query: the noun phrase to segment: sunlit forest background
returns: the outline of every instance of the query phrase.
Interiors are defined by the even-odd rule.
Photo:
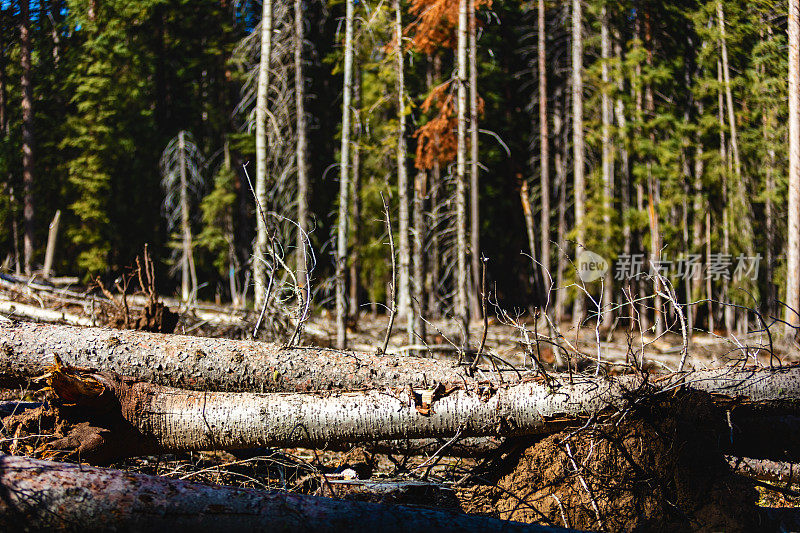
[[[543,307],[551,288],[579,283],[573,262],[584,248],[609,261],[608,273],[585,292],[621,304],[632,294],[653,294],[653,279],[624,271],[637,257],[645,274],[658,262],[678,301],[725,301],[778,313],[786,294],[788,152],[787,3],[769,0],[524,2],[512,0],[470,1],[469,28],[460,36],[457,0],[354,0],[351,24],[345,20],[346,0],[269,3],[271,32],[263,32],[263,3],[227,0],[5,0],[0,5],[0,244],[5,271],[33,273],[42,267],[50,223],[59,210],[61,230],[51,272],[88,281],[119,277],[147,244],[161,272],[159,287],[164,294],[178,294],[189,263],[196,298],[253,305],[253,285],[292,271],[307,279],[314,308],[334,308],[337,279],[351,315],[397,296],[401,314],[480,316],[482,286],[507,308]],[[705,304],[690,307],[695,327],[732,329],[747,313],[732,307]],[[591,309],[575,286],[551,294],[549,304],[560,320]],[[265,158],[257,169],[258,101],[264,95]],[[268,41],[266,92],[259,87],[259,68]],[[255,260],[259,217],[266,217],[261,256]],[[659,319],[659,303],[642,308],[642,321]],[[343,123],[347,125],[346,156],[342,153]],[[342,117],[345,89],[350,115]],[[393,284],[392,251],[397,259]],[[255,201],[260,186],[264,205]]]

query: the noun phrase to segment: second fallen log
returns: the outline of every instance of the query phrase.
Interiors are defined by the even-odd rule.
[[[470,531],[490,532],[497,531],[541,532],[566,530],[499,520],[445,511],[339,500],[274,491],[263,491],[208,485],[120,471],[0,455],[0,490],[4,495],[0,500],[0,529],[7,531],[137,531],[160,532],[189,531],[217,532],[242,531],[298,532],[306,531],[331,532]]]

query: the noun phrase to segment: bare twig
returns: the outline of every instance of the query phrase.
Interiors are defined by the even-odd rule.
[[[395,251],[389,209],[383,194],[380,194],[383,204],[391,256],[392,276],[390,285],[391,291],[391,295],[389,311],[389,320],[382,348],[377,352],[381,354],[387,353],[386,352],[391,335],[397,309],[396,298],[396,264]]]

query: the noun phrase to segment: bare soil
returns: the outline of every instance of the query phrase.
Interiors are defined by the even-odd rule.
[[[701,395],[687,395],[668,403],[655,401],[581,430],[551,435],[535,443],[521,446],[489,466],[483,484],[461,491],[459,495],[466,512],[490,514],[501,518],[532,523],[544,523],[586,530],[624,531],[753,531],[760,518],[757,507],[758,494],[751,482],[733,472],[716,445],[718,429],[714,427],[713,405]]]

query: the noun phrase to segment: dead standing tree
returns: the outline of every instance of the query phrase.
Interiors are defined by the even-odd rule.
[[[181,300],[186,303],[195,302],[197,295],[197,279],[193,255],[193,240],[191,226],[191,213],[192,207],[202,195],[204,180],[202,172],[205,164],[203,155],[193,140],[191,133],[182,130],[168,144],[161,155],[160,165],[162,177],[161,183],[165,196],[162,208],[167,221],[167,229],[171,232],[180,227],[180,245],[173,246],[173,259],[179,255],[179,259],[175,264],[170,274],[174,274],[179,265],[181,272]]]
[[[314,267],[314,259],[304,222],[297,223],[293,220],[302,200],[299,195],[298,164],[306,165],[298,156],[297,111],[298,103],[295,84],[302,81],[302,75],[298,78],[295,73],[297,37],[295,33],[296,22],[289,5],[279,3],[272,5],[269,70],[265,109],[266,118],[264,135],[269,149],[265,155],[266,175],[262,192],[257,181],[253,191],[256,201],[255,211],[258,222],[265,227],[264,247],[256,246],[261,252],[253,256],[253,269],[264,268],[264,287],[260,299],[258,327],[265,318],[272,329],[273,335],[283,333],[286,323],[284,312],[290,300],[297,302],[296,320],[298,326],[305,320],[312,295],[309,280]],[[259,83],[261,79],[261,49],[264,44],[259,31],[255,30],[240,42],[233,53],[233,61],[248,73],[236,112],[244,118],[243,128],[251,132],[257,125]],[[293,262],[286,255],[292,249],[297,256]],[[306,268],[289,268],[292,263]]]

